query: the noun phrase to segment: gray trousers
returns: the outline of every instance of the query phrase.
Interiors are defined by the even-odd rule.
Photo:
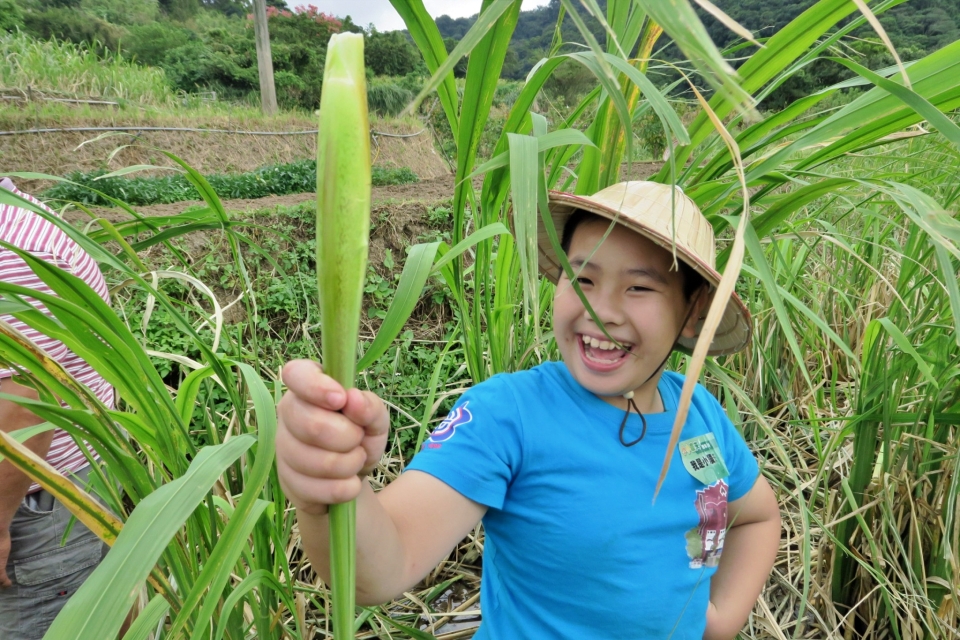
[[[41,490],[25,497],[14,517],[11,527],[11,552],[5,569],[13,585],[9,588],[0,590],[0,640],[40,640],[67,601],[93,571],[109,549],[82,523],[75,521],[63,545],[63,538],[72,517],[69,511],[46,490]],[[73,482],[81,486],[85,484],[90,471],[88,467],[74,474]]]

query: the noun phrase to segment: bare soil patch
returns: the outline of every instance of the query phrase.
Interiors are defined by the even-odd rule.
[[[222,117],[179,119],[171,117],[105,113],[102,118],[71,118],[55,122],[5,116],[0,117],[0,131],[22,131],[32,129],[64,129],[84,127],[133,127],[130,132],[61,131],[0,136],[0,173],[26,170],[55,175],[65,175],[74,171],[113,170],[132,165],[175,166],[160,150],[174,154],[204,174],[248,172],[265,165],[291,162],[316,156],[316,134],[308,133],[292,135],[250,135],[204,131],[150,131],[147,127],[158,127],[244,131],[298,132],[316,129],[316,120],[308,117],[286,115],[280,118],[252,120]],[[448,164],[436,150],[431,131],[418,122],[394,121],[374,121],[371,125],[371,158],[375,164],[398,168],[407,167],[424,181],[450,174]],[[51,181],[18,181],[18,187],[35,194],[52,185]]]

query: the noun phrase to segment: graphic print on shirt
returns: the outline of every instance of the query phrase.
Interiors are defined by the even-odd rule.
[[[469,401],[459,406],[455,407],[436,428],[424,444],[423,448],[437,449],[441,447],[441,443],[451,439],[455,434],[456,428],[472,421],[472,414],[468,408]]]
[[[696,493],[695,506],[699,516],[699,525],[686,533],[687,552],[690,560],[689,568],[717,567],[722,553],[727,523],[728,485],[722,479]]]

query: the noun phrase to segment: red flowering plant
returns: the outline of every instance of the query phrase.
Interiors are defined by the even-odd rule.
[[[313,5],[295,7],[294,12],[278,9],[273,6],[266,6],[266,12],[268,20],[275,18],[292,18],[296,15],[297,18],[307,19],[322,25],[326,27],[330,34],[341,32],[343,22],[332,15],[320,11],[318,7]],[[247,14],[247,20],[253,20],[253,14]]]
[[[311,19],[318,23],[326,25],[332,33],[338,33],[342,27],[342,22],[334,16],[322,12],[314,5],[308,5],[306,6],[299,6],[295,8],[296,15],[306,17]]]
[[[276,17],[282,17],[286,18],[293,17],[293,13],[287,10],[280,10],[273,6],[266,6],[266,11],[267,19],[269,20]],[[247,20],[253,20],[253,14],[247,14]]]

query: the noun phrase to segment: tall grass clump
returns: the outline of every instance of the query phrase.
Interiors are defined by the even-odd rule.
[[[382,116],[395,116],[401,113],[414,96],[413,92],[389,79],[378,78],[373,80],[368,89],[368,102],[370,110]]]
[[[78,96],[126,100],[154,106],[169,105],[173,100],[174,96],[162,69],[140,66],[111,53],[101,56],[87,46],[54,39],[41,41],[19,32],[0,34],[0,87],[26,89]]]

